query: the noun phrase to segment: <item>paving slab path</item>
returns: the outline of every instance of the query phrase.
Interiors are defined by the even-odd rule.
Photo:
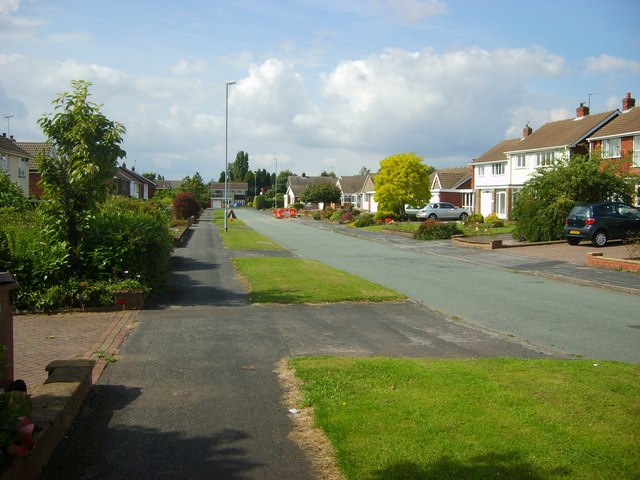
[[[293,418],[282,401],[283,392],[274,369],[283,357],[302,355],[453,357],[507,356],[533,358],[551,356],[551,351],[443,316],[412,300],[384,304],[278,305],[251,305],[231,265],[231,257],[242,254],[270,255],[266,252],[232,252],[223,246],[209,210],[194,228],[187,245],[174,253],[174,290],[156,306],[139,313],[136,325],[118,353],[118,361],[106,368],[75,425],[46,468],[43,479],[181,478],[204,479],[319,479],[305,453],[306,447],[289,440]]]

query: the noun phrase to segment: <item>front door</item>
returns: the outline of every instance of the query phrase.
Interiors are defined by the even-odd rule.
[[[485,217],[493,213],[493,199],[491,190],[482,190],[481,194],[480,205],[480,213]]]

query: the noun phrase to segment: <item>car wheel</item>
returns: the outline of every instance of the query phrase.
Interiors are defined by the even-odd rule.
[[[463,212],[462,214],[461,212],[459,219],[464,222],[466,221],[469,215],[468,214]]]
[[[427,218],[430,219],[435,220],[437,219],[437,215],[434,213],[430,213],[432,214],[429,214]]]
[[[567,239],[566,237],[566,242],[570,245],[575,246],[579,244],[581,239],[577,238],[568,237]]]
[[[598,230],[593,236],[591,242],[593,246],[598,247],[602,247],[606,245],[608,238],[607,233],[602,230]]]

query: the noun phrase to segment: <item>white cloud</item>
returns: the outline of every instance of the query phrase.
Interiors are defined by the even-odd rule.
[[[197,60],[191,62],[185,59],[181,59],[171,68],[171,72],[176,75],[184,76],[189,75],[201,75],[207,72],[209,67],[206,61],[202,60]]]
[[[446,14],[448,10],[446,3],[440,0],[372,0],[373,5],[381,10],[387,19],[394,21],[401,21],[411,23],[417,23],[429,17],[434,17]]]
[[[21,0],[0,0],[0,15],[8,15],[18,10],[19,6],[20,6]]]
[[[588,73],[597,74],[601,73],[608,74],[625,74],[627,73],[640,74],[640,61],[634,60],[628,60],[623,58],[611,56],[612,55],[604,54],[597,57],[590,57],[586,59],[585,64]]]

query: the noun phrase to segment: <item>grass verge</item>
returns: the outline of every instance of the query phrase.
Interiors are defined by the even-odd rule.
[[[404,300],[406,296],[361,278],[333,268],[318,261],[293,258],[267,257],[233,258],[235,266],[248,284],[249,300],[254,303],[322,303],[348,301],[366,301],[375,302]]]
[[[324,430],[334,447],[338,464],[348,479],[473,479],[502,478],[532,480],[543,479],[632,479],[640,470],[640,366],[611,362],[502,359],[398,359],[370,358],[364,359],[324,357],[290,359],[289,363],[302,382],[303,406],[314,407],[317,424]]]
[[[224,245],[232,250],[268,250],[273,251],[284,250],[284,248],[269,238],[257,232],[249,227],[241,220],[237,218],[232,221],[228,220],[227,225],[227,231],[220,230],[220,234]],[[217,208],[214,212],[214,223],[220,225],[224,225],[224,210]]]

